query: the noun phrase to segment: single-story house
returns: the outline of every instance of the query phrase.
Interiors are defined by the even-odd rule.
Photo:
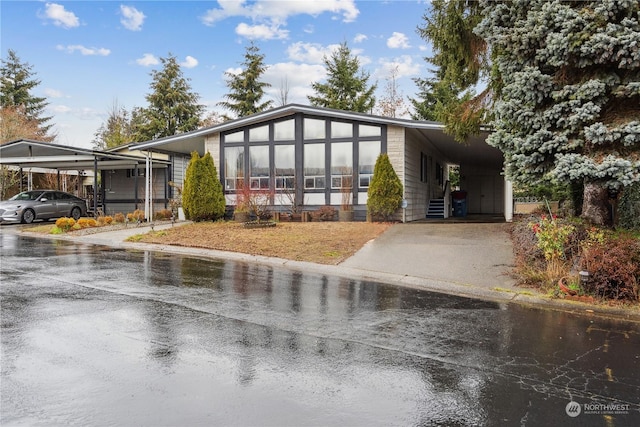
[[[358,219],[365,219],[367,192],[377,157],[381,153],[388,153],[390,160],[404,187],[404,207],[397,214],[404,221],[420,220],[428,216],[448,217],[451,213],[451,187],[447,181],[450,166],[459,165],[460,189],[466,192],[465,207],[468,214],[502,215],[509,222],[512,218],[512,187],[503,174],[503,155],[499,150],[486,144],[484,135],[472,137],[464,144],[456,143],[451,136],[444,133],[442,123],[409,120],[294,104],[284,106],[194,131],[132,145],[128,149],[146,152],[146,156],[162,152],[170,164],[168,174],[177,185],[182,184],[191,153],[196,150],[201,156],[208,152],[212,155],[223,186],[228,205],[234,206],[241,187],[264,191],[271,195],[272,209],[285,211],[294,203],[304,210],[313,210],[324,205],[339,207],[343,202],[344,188],[350,186],[350,201]]]

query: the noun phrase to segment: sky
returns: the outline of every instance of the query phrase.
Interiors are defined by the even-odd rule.
[[[259,48],[267,68],[261,79],[273,86],[267,90],[267,99],[273,99],[276,106],[280,104],[280,93],[286,82],[289,103],[309,104],[307,96],[315,94],[310,84],[324,81],[326,72],[323,61],[341,43],[345,43],[358,58],[362,69],[370,74],[370,83],[378,83],[377,98],[381,97],[394,69],[400,94],[414,98],[417,90],[413,78],[428,76],[428,65],[423,58],[431,54],[429,45],[416,32],[428,10],[429,0],[251,0],[185,1],[21,1],[3,0],[0,6],[0,37],[1,57],[5,59],[9,49],[14,50],[21,61],[30,65],[40,83],[31,95],[46,97],[49,105],[45,114],[51,116],[58,143],[76,147],[91,148],[95,133],[115,105],[128,109],[147,106],[146,95],[150,92],[151,72],[163,68],[159,58],[176,57],[186,78],[208,112],[226,113],[218,104],[227,92],[225,72],[239,72],[247,46],[253,41]]]

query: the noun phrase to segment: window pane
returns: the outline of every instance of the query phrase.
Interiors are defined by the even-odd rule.
[[[304,118],[304,139],[324,139],[326,135],[325,132],[325,121],[323,120]]]
[[[360,141],[359,146],[359,173],[365,173],[372,174],[377,159],[380,154],[380,141]]]
[[[244,141],[244,131],[241,131],[232,133],[224,135],[224,139],[225,143],[242,142]]]
[[[269,139],[269,125],[249,129],[249,141],[253,142],[260,141],[268,141]]]
[[[353,136],[353,126],[351,123],[337,122],[331,122],[331,138],[345,138]]]
[[[352,172],[353,163],[352,142],[345,142],[341,143],[331,143],[331,175],[350,175]]]
[[[237,180],[243,179],[244,173],[244,147],[228,147],[224,149],[225,157],[225,190],[233,190],[237,188]]]
[[[304,165],[305,187],[309,189],[320,188],[324,188],[325,162],[325,144],[304,144]]]
[[[295,120],[291,119],[286,121],[278,122],[274,124],[274,141],[292,140],[296,139],[295,138]]]
[[[275,151],[274,155],[276,182],[276,188],[293,188],[294,177],[295,173],[295,149],[294,145],[277,145],[273,147]]]
[[[377,126],[361,125],[363,124],[359,125],[359,136],[362,137],[377,136],[381,136],[381,127]]]
[[[250,152],[250,176],[252,179],[258,177],[269,177],[269,146],[253,146],[249,148]],[[259,188],[263,188],[261,184]]]

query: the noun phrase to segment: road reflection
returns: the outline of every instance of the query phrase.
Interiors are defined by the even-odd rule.
[[[639,421],[640,345],[637,324],[444,295],[381,284],[267,266],[160,253],[118,250],[2,234],[1,302],[2,314],[2,422],[20,424],[77,423],[131,425],[301,425],[544,425],[555,424],[572,425],[630,425]],[[569,401],[629,405],[628,414],[569,417],[564,410]]]

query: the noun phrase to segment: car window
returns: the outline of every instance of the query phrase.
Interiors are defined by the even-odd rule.
[[[40,191],[28,191],[20,193],[10,198],[9,200],[35,200],[44,192]]]
[[[54,192],[46,192],[42,197],[42,198],[46,198],[48,200],[56,200],[56,196]]]
[[[69,194],[62,192],[57,192],[56,195],[57,200],[67,200],[71,198]]]

